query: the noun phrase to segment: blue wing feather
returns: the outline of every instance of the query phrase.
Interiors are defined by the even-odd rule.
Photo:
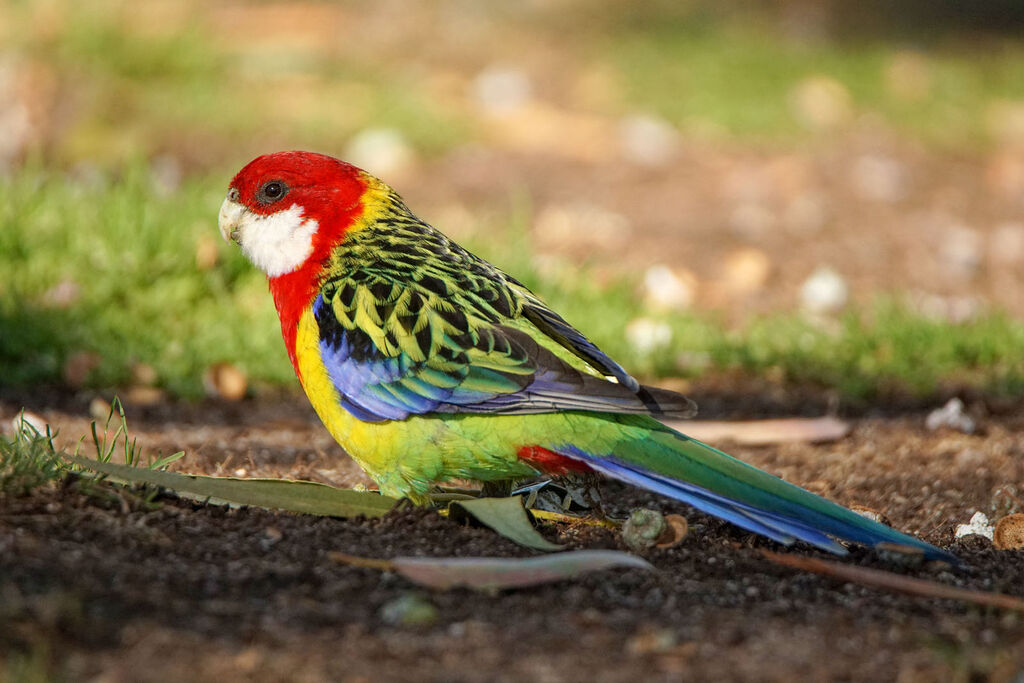
[[[721,518],[749,531],[760,534],[786,545],[799,540],[836,554],[844,555],[848,552],[830,536],[870,546],[888,543],[918,547],[927,557],[959,565],[961,561],[956,556],[913,537],[867,519],[850,522],[789,500],[776,498],[777,509],[770,510],[742,501],[729,498],[688,482],[655,472],[611,456],[598,457],[571,445],[553,447],[556,452],[582,461],[600,473],[684,502],[704,512]],[[704,446],[697,441],[686,439],[686,443]],[[836,504],[837,511],[849,512]]]
[[[361,346],[353,341],[360,331],[343,329],[335,323],[327,335],[321,321],[336,321],[331,305],[319,295],[313,305],[314,316],[321,325],[320,354],[332,383],[344,399],[342,406],[359,419],[368,421],[401,420],[411,415],[436,412],[511,413],[525,414],[563,410],[591,410],[601,412],[643,413],[656,412],[666,404],[674,404],[676,414],[684,414],[690,404],[686,398],[672,392],[643,387],[641,395],[622,384],[584,373],[563,361],[524,332],[501,326],[489,327],[486,334],[466,335],[465,343],[472,343],[479,352],[469,361],[469,356],[462,357],[462,364],[453,363],[456,369],[434,367],[428,362],[414,362],[405,351],[389,356],[364,339]],[[463,353],[456,345],[454,353]]]

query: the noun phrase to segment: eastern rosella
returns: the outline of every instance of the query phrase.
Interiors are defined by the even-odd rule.
[[[852,512],[671,429],[654,417],[692,415],[694,404],[678,393],[642,385],[515,278],[472,254],[414,215],[390,187],[358,168],[325,155],[283,151],[254,159],[234,177],[218,218],[223,238],[236,242],[251,262],[267,274],[290,360],[310,402],[329,431],[386,494],[424,503],[433,484],[456,478],[489,481],[591,470],[663,494],[786,545],[798,539],[838,554],[847,552],[834,538],[871,545],[890,543],[916,547],[928,557],[956,561],[949,553]]]

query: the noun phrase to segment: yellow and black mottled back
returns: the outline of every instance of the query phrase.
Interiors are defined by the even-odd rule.
[[[692,415],[693,404],[676,393],[644,387],[520,283],[417,218],[394,192],[384,186],[369,189],[363,218],[333,251],[322,273],[320,295],[314,307],[325,362],[336,386],[347,401],[361,406],[379,419],[396,419],[412,413],[439,412],[545,412],[569,409]]]

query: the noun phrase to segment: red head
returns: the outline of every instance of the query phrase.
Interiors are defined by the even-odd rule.
[[[343,239],[346,230],[363,210],[361,200],[370,178],[354,166],[325,155],[307,152],[291,151],[260,156],[244,167],[233,179],[219,213],[219,227],[224,238],[239,244],[247,258],[268,276],[272,293],[280,316],[287,347],[294,363],[295,328],[302,313],[317,295],[320,276],[333,248]]]
[[[366,187],[363,171],[329,156],[307,152],[279,152],[258,157],[243,168],[233,179],[219,215],[220,229],[225,238],[237,242],[247,257],[271,278],[289,274],[303,267],[322,264],[332,248],[343,236],[345,229],[361,210],[360,199]]]

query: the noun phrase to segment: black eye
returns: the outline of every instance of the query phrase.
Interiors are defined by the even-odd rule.
[[[264,184],[259,190],[257,194],[257,199],[262,203],[269,204],[277,201],[287,194],[288,188],[280,181],[271,181]]]

